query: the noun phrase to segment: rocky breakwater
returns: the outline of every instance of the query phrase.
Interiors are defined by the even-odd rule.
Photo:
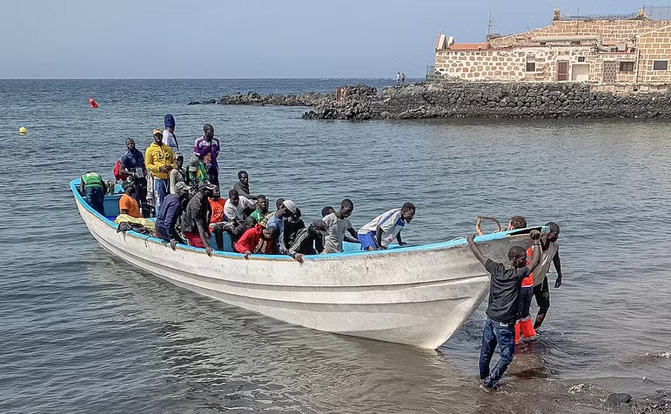
[[[456,82],[437,84],[416,84],[403,87],[386,87],[380,93],[371,88],[365,89],[360,86],[339,88],[334,96],[317,102],[313,109],[302,116],[307,119],[344,119],[348,120],[456,118],[480,117],[487,118],[671,118],[671,93],[637,92],[623,94],[598,90],[595,86],[583,83],[508,83]]]
[[[312,92],[297,94],[285,95],[277,94],[261,95],[255,92],[250,92],[245,94],[237,93],[223,96],[218,100],[211,99],[204,101],[193,101],[188,103],[188,105],[208,104],[237,105],[270,106],[316,106],[321,104],[328,100],[334,99],[334,94],[328,93],[322,93]]]

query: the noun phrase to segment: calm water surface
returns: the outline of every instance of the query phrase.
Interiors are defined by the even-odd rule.
[[[668,322],[671,266],[668,213],[671,209],[671,143],[668,123],[648,121],[579,121],[321,122],[300,120],[302,108],[186,106],[187,102],[234,92],[291,93],[313,90],[329,91],[352,80],[239,80],[97,81],[0,81],[0,148],[6,162],[0,170],[0,194],[6,207],[0,210],[0,244],[2,250],[0,288],[0,412],[236,412],[255,411],[309,413],[334,412],[595,412],[579,405],[556,385],[586,382],[606,389],[644,396],[671,389],[671,326]],[[188,149],[207,122],[213,124],[223,147],[220,157],[222,185],[233,185],[238,169],[248,170],[253,192],[296,200],[308,220],[318,216],[320,208],[349,196],[356,203],[352,222],[358,227],[385,210],[410,200],[418,206],[416,218],[404,232],[406,242],[417,243],[445,240],[472,232],[476,215],[524,215],[534,225],[553,219],[561,225],[561,252],[565,285],[551,291],[552,306],[537,342],[519,354],[501,393],[491,397],[476,390],[477,361],[484,306],[437,352],[317,332],[276,321],[182,290],[112,257],[95,244],[78,215],[66,182],[90,169],[111,177],[113,163],[123,154],[123,139],[134,138],[143,150],[166,112],[176,115],[178,141]],[[101,103],[98,111],[87,108],[89,96]],[[29,128],[27,137],[15,133],[21,125]],[[392,81],[366,80],[380,87]]]

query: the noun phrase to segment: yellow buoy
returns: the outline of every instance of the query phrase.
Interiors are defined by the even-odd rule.
[[[24,127],[20,127],[19,129],[19,133],[22,134],[22,135],[27,133],[27,129]]]

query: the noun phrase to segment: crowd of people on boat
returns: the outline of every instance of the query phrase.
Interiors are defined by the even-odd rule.
[[[321,216],[306,224],[300,209],[293,200],[280,198],[275,201],[275,212],[269,210],[270,201],[264,194],[253,194],[250,190],[248,173],[244,170],[237,172],[238,180],[224,196],[220,190],[218,157],[221,147],[211,124],[204,124],[202,136],[196,139],[185,167],[185,155],[181,151],[175,132],[175,118],[169,114],[164,117],[165,130],[154,129],[152,133],[153,141],[144,153],[137,148],[134,139],[125,140],[126,151],[114,167],[115,179],[122,182],[123,194],[119,200],[119,213],[135,218],[155,218],[155,236],[169,243],[173,250],[180,244],[203,248],[209,256],[215,250],[232,250],[242,254],[247,258],[254,254],[280,254],[289,255],[302,263],[306,255],[337,253],[343,251],[343,242],[359,243],[361,250],[376,250],[385,249],[394,242],[404,245],[401,235],[404,226],[412,221],[416,210],[415,206],[408,202],[397,208],[383,212],[356,231],[349,219],[355,207],[350,199],[342,200],[338,209],[328,206],[322,209]],[[116,183],[106,183],[97,172],[88,172],[82,176],[80,189],[93,209],[104,215],[104,194]],[[225,239],[230,239],[232,247],[225,246]],[[215,247],[209,242],[214,235]]]

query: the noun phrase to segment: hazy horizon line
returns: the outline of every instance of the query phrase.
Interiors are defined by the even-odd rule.
[[[0,81],[9,80],[334,80],[351,79],[374,80],[395,80],[394,76],[389,77],[251,77],[243,78],[233,77],[229,78],[203,77],[166,77],[144,78],[68,78],[64,77],[60,78],[40,78],[36,77],[32,78],[0,78]],[[423,77],[407,77],[407,79],[423,79]]]

